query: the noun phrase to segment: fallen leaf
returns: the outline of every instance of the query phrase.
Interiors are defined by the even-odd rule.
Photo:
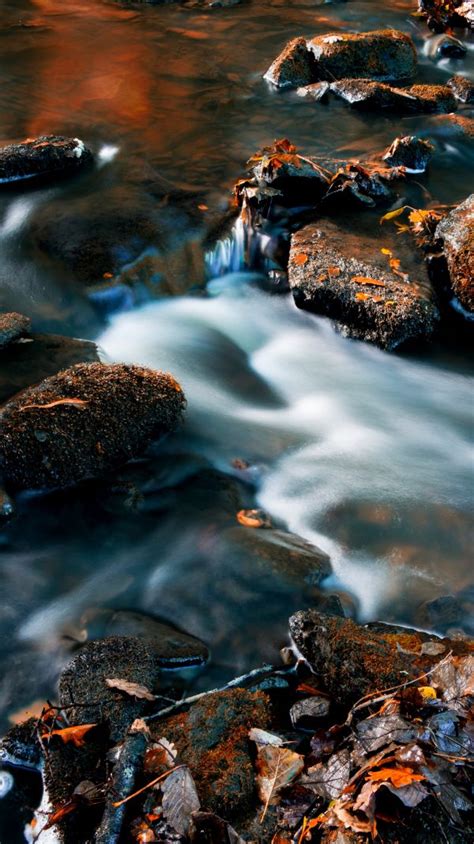
[[[307,773],[301,780],[302,784],[311,785],[315,792],[326,799],[333,800],[341,796],[349,781],[350,775],[350,755],[348,749],[343,749],[331,756],[327,763],[320,763],[308,769]]]
[[[94,724],[89,724],[66,727],[67,728],[58,729],[45,733],[41,736],[42,740],[48,740],[53,736],[58,736],[65,743],[72,742],[77,747],[82,747],[85,743],[84,736],[93,728],[98,725]]]
[[[446,647],[444,644],[431,641],[425,642],[421,645],[421,655],[427,655],[434,656],[442,654],[446,651]]]
[[[113,273],[109,272],[104,272],[102,277],[105,279],[109,279],[113,278]]]
[[[327,272],[330,276],[337,277],[341,272],[340,268],[336,266],[330,266],[327,268]]]
[[[380,224],[382,224],[386,221],[388,221],[396,218],[403,214],[407,207],[408,206],[402,206],[402,207],[389,212],[384,215],[380,220]]]
[[[162,803],[162,809],[165,820],[181,835],[188,836],[192,828],[192,813],[200,810],[200,802],[193,778],[187,766],[172,771],[161,787],[163,796]]]
[[[69,405],[73,406],[82,407],[90,403],[87,401],[75,398],[64,398],[51,402],[47,404],[28,404],[21,407],[20,410],[24,411],[28,409],[50,409],[62,405]]]
[[[142,685],[119,678],[106,678],[105,681],[106,685],[110,688],[116,689],[136,698],[150,701],[154,701],[155,697],[148,688]]]
[[[420,695],[423,701],[427,701],[436,699],[437,697],[436,691],[433,687],[429,686],[420,686],[416,688],[419,695]]]
[[[308,255],[304,253],[299,253],[293,258],[293,262],[298,265],[304,265],[308,260]]]
[[[383,768],[378,771],[372,771],[368,773],[368,778],[372,781],[389,782],[396,788],[398,788],[409,785],[414,782],[422,781],[426,778],[423,775],[415,773],[411,768],[399,766],[393,768],[389,767]]]
[[[275,734],[271,733],[259,728],[251,728],[249,731],[249,738],[257,744],[263,746],[267,745],[278,746],[282,746],[284,742],[282,738]]]
[[[258,773],[256,781],[260,799],[264,805],[261,821],[265,816],[269,805],[278,803],[280,798],[278,793],[281,788],[285,787],[301,773],[304,767],[304,758],[300,755],[285,747],[277,747],[270,745],[259,745],[256,763]]]
[[[262,510],[254,509],[248,510],[241,510],[238,512],[236,517],[238,522],[245,527],[257,528],[270,527],[271,523],[269,518]]]
[[[174,766],[177,756],[177,750],[174,744],[163,737],[149,747],[146,752],[144,760],[144,770],[148,773],[156,773],[164,768],[170,768]]]
[[[208,210],[208,206],[205,204],[199,204],[198,206],[198,210],[204,211]]]
[[[350,281],[360,284],[376,286],[385,287],[385,282],[375,279],[371,277],[361,276],[353,276]]]
[[[48,817],[46,824],[42,827],[42,831],[48,829],[76,810],[78,806],[78,801],[73,799],[69,801],[61,806],[56,808]]]
[[[365,301],[371,299],[370,294],[361,292],[359,292],[355,294],[355,300],[360,301]]]

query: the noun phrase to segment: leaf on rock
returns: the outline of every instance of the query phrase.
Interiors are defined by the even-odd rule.
[[[264,528],[271,527],[271,522],[268,516],[261,509],[251,509],[247,510],[241,510],[238,512],[236,517],[238,522],[245,527],[256,528]]]
[[[46,404],[37,404],[35,403],[24,405],[20,408],[20,411],[24,411],[28,409],[50,409],[58,406],[67,405],[79,407],[83,408],[90,402],[76,398],[65,398],[63,399],[59,399]]]
[[[308,260],[308,255],[304,253],[299,253],[293,258],[293,262],[298,265],[304,265]]]
[[[249,731],[249,736],[250,740],[255,742],[257,745],[266,746],[264,745],[280,746],[284,745],[283,739],[279,736],[259,728],[251,728]]]
[[[93,728],[98,725],[94,724],[87,724],[83,725],[72,726],[60,729],[53,730],[42,735],[42,740],[49,739],[53,736],[57,736],[65,743],[72,743],[77,747],[82,747],[85,743],[85,735]]]
[[[440,642],[440,643],[430,641],[424,642],[421,646],[421,655],[427,655],[434,656],[442,654],[446,652],[446,646]]]
[[[359,741],[363,749],[367,753],[372,753],[390,743],[395,742],[402,744],[412,741],[418,737],[418,729],[396,714],[395,715],[379,716],[368,718],[358,724],[356,730]]]
[[[351,281],[359,284],[368,285],[374,286],[385,287],[385,282],[375,279],[371,277],[361,276],[352,276]]]
[[[105,681],[106,685],[110,688],[116,689],[136,698],[150,701],[154,701],[155,697],[148,688],[142,685],[119,678],[106,678]]]
[[[474,655],[471,654],[463,657],[456,657],[452,656],[448,659],[443,660],[439,665],[435,667],[430,676],[432,684],[442,690],[442,696],[445,701],[461,702],[464,697],[474,695]]]
[[[165,820],[181,835],[188,836],[193,826],[192,813],[200,810],[200,803],[193,777],[187,767],[183,766],[171,772],[161,786],[163,796],[162,803],[162,809]]]
[[[372,771],[367,774],[370,781],[389,782],[396,788],[400,788],[411,784],[414,782],[424,781],[425,777],[421,774],[415,773],[412,769],[407,767],[398,766],[396,767],[387,767],[377,771]]]
[[[278,803],[280,798],[278,793],[281,788],[285,787],[301,773],[304,767],[304,760],[302,756],[285,747],[278,747],[269,744],[265,745],[257,745],[258,749],[256,764],[258,773],[257,778],[257,785],[259,796],[264,806],[263,819],[269,805]]]
[[[147,749],[144,760],[144,770],[148,773],[157,773],[164,768],[170,768],[174,766],[177,756],[177,750],[174,744],[163,737],[156,741]]]

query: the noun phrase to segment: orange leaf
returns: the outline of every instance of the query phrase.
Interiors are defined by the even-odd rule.
[[[42,735],[42,740],[49,739],[53,736],[57,736],[62,739],[63,742],[67,743],[72,742],[76,747],[80,747],[85,744],[84,735],[97,725],[95,724],[86,724],[84,725],[80,725],[68,727],[51,731]]]
[[[334,277],[338,276],[341,272],[340,268],[336,266],[331,266],[329,267],[328,267],[327,271],[329,275]]]
[[[358,301],[365,301],[369,299],[370,299],[370,294],[361,292],[359,292],[355,294],[355,299]]]
[[[293,260],[295,264],[300,265],[301,265],[305,264],[308,260],[308,255],[304,253],[300,253],[295,256]]]
[[[372,781],[391,782],[395,788],[400,788],[415,782],[425,780],[424,776],[416,773],[410,768],[400,766],[395,768],[383,768],[378,771],[372,771],[368,773],[368,778]]]
[[[236,517],[238,522],[245,527],[257,528],[266,527],[270,527],[270,520],[261,510],[253,509],[248,510],[242,510],[238,512]]]
[[[204,211],[208,210],[208,206],[206,204],[202,203],[203,204],[199,204],[198,207],[199,210]]]
[[[109,279],[113,278],[113,273],[109,272],[106,272],[102,274],[104,279]]]
[[[317,696],[321,696],[328,697],[327,693],[324,692],[306,683],[302,683],[297,686],[296,691],[305,693],[309,695]]]
[[[375,279],[371,277],[359,276],[355,276],[351,278],[351,281],[360,284],[368,285],[385,287],[385,282]]]
[[[54,810],[49,816],[47,822],[43,828],[45,830],[56,824],[65,817],[77,809],[77,801],[72,800]]]
[[[66,398],[54,401],[47,404],[27,404],[20,408],[21,412],[27,409],[49,409],[61,405],[84,406],[88,404],[88,401],[83,400],[75,398]]]

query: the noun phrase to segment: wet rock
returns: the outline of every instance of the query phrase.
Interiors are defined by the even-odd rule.
[[[306,41],[303,37],[298,37],[289,42],[264,75],[265,79],[280,88],[287,87],[296,87],[306,85],[317,79],[317,75],[314,58],[312,54],[308,49]]]
[[[448,595],[437,598],[422,604],[417,613],[417,622],[423,627],[435,630],[436,632],[445,634],[452,628],[462,628],[465,616],[465,607],[460,599],[453,595]]]
[[[92,162],[92,154],[80,139],[49,135],[0,148],[0,184],[8,185],[12,184],[37,181],[52,177],[69,175],[83,168]]]
[[[289,620],[290,633],[296,652],[306,660],[336,703],[346,706],[351,705],[362,697],[375,691],[392,687],[419,676],[437,664],[444,655],[451,651],[456,656],[467,655],[474,650],[473,642],[442,639],[412,630],[378,623],[362,626],[349,619],[323,615],[314,610],[296,612]],[[431,642],[437,646],[431,649]]]
[[[447,86],[439,85],[415,85],[403,88],[395,88],[385,83],[375,82],[368,79],[344,79],[330,84],[330,91],[353,107],[370,110],[381,109],[403,113],[422,113],[446,112],[456,111],[457,103],[452,91]]]
[[[390,351],[405,342],[415,339],[426,339],[433,331],[438,319],[438,314],[422,263],[418,266],[420,281],[410,281],[391,270],[380,251],[380,246],[370,233],[355,224],[344,227],[327,219],[307,226],[292,236],[289,263],[289,282],[298,307],[327,316],[339,323],[343,333],[351,337],[366,340]]]
[[[425,172],[433,153],[434,147],[429,141],[413,136],[397,137],[382,158],[392,167],[405,167],[407,172],[412,174]]]
[[[347,210],[352,207],[361,205],[371,207],[382,204],[386,204],[393,200],[393,193],[377,172],[372,172],[357,164],[348,164],[337,172],[331,181],[329,188],[323,198],[322,204],[323,210],[332,209]]]
[[[449,113],[451,114],[439,115],[435,118],[436,122],[436,126],[447,129],[449,133],[459,138],[469,144],[474,138],[474,119],[465,115]]]
[[[0,314],[0,350],[22,337],[27,336],[30,332],[31,322],[29,318],[17,313],[4,313]]]
[[[38,386],[29,388],[5,405],[0,420],[1,441],[0,450],[0,465],[6,484],[14,488],[38,489],[64,487],[88,478],[102,476],[142,452],[150,442],[174,429],[180,421],[185,401],[181,388],[170,375],[137,366],[94,364],[77,365],[41,382]]]
[[[448,35],[439,35],[431,38],[425,43],[424,52],[431,58],[435,60],[442,58],[462,58],[467,54],[467,49],[463,43],[458,39]]]
[[[465,309],[470,312],[474,311],[474,194],[471,194],[466,200],[447,215],[439,224],[436,230],[436,237],[442,242],[444,254],[447,262],[453,293]]]
[[[107,722],[112,740],[121,740],[131,723],[153,705],[150,701],[132,696],[116,688],[108,687],[105,679],[119,679],[143,686],[153,694],[158,693],[162,686],[162,664],[160,648],[155,640],[126,636],[112,636],[105,639],[95,640],[84,645],[64,669],[59,679],[59,697],[61,706],[66,707],[70,721],[75,724]]]
[[[456,75],[447,81],[447,85],[452,91],[457,100],[468,105],[474,103],[474,83],[469,79],[460,75]]]
[[[411,78],[416,70],[417,57],[414,45],[410,37],[396,30],[381,30],[362,33],[332,33],[307,40],[299,37],[288,43],[266,73],[264,77],[278,87],[298,87],[321,81],[366,76],[374,80],[393,81]]]
[[[165,722],[151,723],[152,735],[155,741],[164,736],[176,745],[180,761],[188,765],[194,778],[202,805],[231,821],[248,810],[256,802],[255,785],[255,775],[248,736],[250,727],[267,728],[271,722],[269,699],[265,693],[236,689],[210,695],[193,705],[188,712],[170,718]]]
[[[77,363],[90,363],[99,361],[96,345],[92,342],[55,335],[33,333],[28,337],[28,342],[14,343],[3,349],[0,358],[0,403],[24,389]]]
[[[316,101],[320,101],[326,98],[330,88],[330,83],[325,81],[310,84],[302,87],[298,87],[297,92],[296,92],[298,96]]]
[[[446,2],[440,2],[440,0],[418,0],[418,10],[420,17],[424,17],[430,29],[435,32],[442,33],[450,27],[474,26],[474,5],[472,0],[463,3],[458,0],[446,0]]]
[[[467,25],[470,29],[474,29],[474,5],[472,0],[468,0],[456,7],[456,15],[460,18],[463,23]]]

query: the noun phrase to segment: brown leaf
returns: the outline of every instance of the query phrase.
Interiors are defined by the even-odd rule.
[[[66,728],[53,730],[42,735],[42,740],[48,740],[53,736],[58,736],[65,743],[72,742],[77,747],[82,747],[85,743],[84,736],[93,728],[98,725],[94,724],[89,724],[66,727]]]
[[[119,678],[106,678],[105,681],[106,685],[110,688],[116,689],[136,698],[150,701],[154,701],[155,697],[148,688],[142,685]]]
[[[163,795],[162,805],[163,815],[166,821],[181,835],[188,836],[192,827],[192,813],[200,810],[200,802],[193,778],[187,766],[173,770],[161,787]]]
[[[256,764],[258,772],[257,779],[257,787],[260,799],[264,805],[262,816],[263,821],[269,805],[278,803],[280,798],[278,793],[280,789],[286,786],[291,782],[302,772],[304,765],[303,757],[285,747],[276,747],[272,745],[258,745],[258,751]]]

